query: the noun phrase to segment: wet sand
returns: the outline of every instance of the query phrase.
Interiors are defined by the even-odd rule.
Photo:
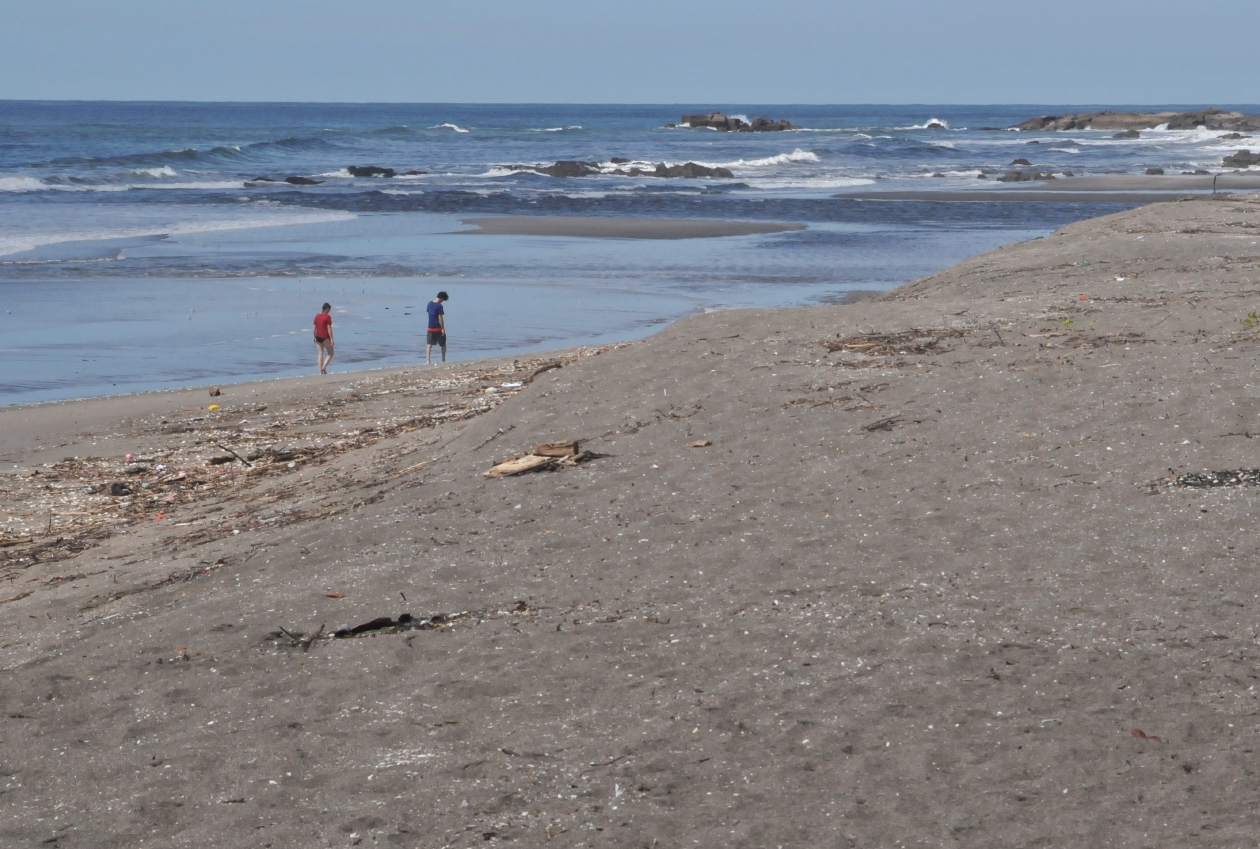
[[[855,305],[700,314],[623,347],[555,358],[358,376],[349,392],[225,396],[223,416],[130,395],[87,436],[63,425],[61,441],[82,460],[8,470],[0,481],[10,512],[0,588],[0,844],[19,846],[255,845],[524,846],[1241,846],[1254,842],[1258,697],[1256,488],[1178,486],[1181,473],[1255,468],[1260,347],[1260,197],[1166,202],[1066,227],[1045,238],[999,249]],[[545,441],[577,438],[601,456],[573,468],[493,480],[482,472]],[[129,472],[122,445],[144,459],[179,458],[194,482]],[[117,522],[88,526],[42,506],[75,503],[79,512],[112,510]],[[330,632],[404,612],[405,624],[339,640]],[[130,496],[83,492],[96,479],[131,483]],[[210,464],[222,444],[254,459]],[[9,441],[3,458],[21,465],[21,446]],[[110,457],[90,444],[108,430]]]
[[[1006,184],[989,181],[975,181],[984,188],[955,191],[856,191],[837,194],[838,198],[956,202],[996,202],[1150,203],[1173,201],[1189,196],[1211,194],[1214,189],[1219,193],[1244,193],[1260,189],[1260,173],[1225,172],[1218,175],[1100,175],[1073,177],[1058,177],[1052,180]],[[1037,170],[1033,168],[1011,170]]]
[[[667,240],[672,239],[713,238],[782,232],[806,229],[806,225],[797,223],[609,217],[529,216],[462,218],[462,223],[479,227],[472,234],[549,236]]]

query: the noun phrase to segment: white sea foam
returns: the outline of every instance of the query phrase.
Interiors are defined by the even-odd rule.
[[[333,178],[351,178],[351,175],[348,169],[339,169],[339,170],[327,172],[324,172],[314,175],[318,177]]]
[[[22,192],[41,191],[50,188],[40,180],[34,178],[23,176],[0,176],[0,192]]]
[[[573,125],[575,126],[531,129],[530,132],[560,132],[577,130],[581,130],[584,128],[580,125]]]
[[[242,188],[242,181],[187,182],[175,183],[136,183],[76,184],[48,183],[41,180],[23,176],[0,177],[0,192],[23,192],[46,191],[79,192],[122,192],[130,190],[150,190],[154,189],[175,190],[210,190]],[[173,170],[169,176],[178,176]],[[150,169],[158,172],[164,169]],[[153,176],[167,176],[165,173]]]
[[[743,180],[751,189],[766,190],[792,190],[805,192],[870,185],[875,184],[875,180],[870,178],[821,175],[812,175],[804,178],[778,177],[752,178]]]
[[[493,167],[482,173],[470,176],[481,178],[492,178],[518,175],[524,173],[528,174],[530,172],[501,167]]]
[[[166,224],[137,225],[115,229],[89,229],[58,233],[42,232],[0,236],[0,256],[31,250],[39,247],[70,242],[128,239],[149,236],[172,236],[203,233],[355,220],[358,216],[351,212],[309,212],[259,217],[177,222]]]
[[[175,177],[179,175],[168,164],[160,167],[144,169],[140,169],[133,172],[137,175],[147,175],[155,178],[166,177]]]
[[[925,129],[934,124],[938,124],[946,129],[950,129],[949,123],[944,120],[933,117],[930,118],[922,124],[916,125],[912,125],[908,127],[898,128],[911,130],[916,129]]]
[[[457,133],[466,133],[470,132],[469,130],[452,123],[444,123],[431,128],[434,129],[450,129]]]
[[[719,163],[720,167],[735,168],[748,168],[768,167],[793,163],[815,163],[821,161],[817,154],[798,148],[791,152],[763,158],[748,160],[741,159],[736,161]]]

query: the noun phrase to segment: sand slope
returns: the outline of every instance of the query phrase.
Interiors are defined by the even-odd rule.
[[[1162,204],[1068,227],[1045,239],[997,250],[881,297],[849,306],[707,314],[678,322],[650,339],[548,371],[488,413],[404,432],[298,467],[286,499],[329,498],[318,513],[202,540],[162,543],[151,522],[51,566],[23,566],[0,600],[32,576],[84,574],[1,606],[0,844],[77,846],[467,846],[502,840],[530,846],[1240,846],[1253,842],[1258,783],[1255,489],[1150,486],[1178,472],[1256,467],[1258,325],[1243,322],[1260,304],[1260,200],[1250,197]],[[496,460],[557,438],[580,438],[605,457],[572,469],[490,481],[480,474]],[[439,627],[333,641],[327,631],[402,612],[439,619]],[[161,585],[112,599],[93,584],[119,570]],[[258,492],[245,476],[221,504],[242,514]],[[215,568],[163,583],[172,559]],[[327,626],[306,652],[277,628],[308,637]]]

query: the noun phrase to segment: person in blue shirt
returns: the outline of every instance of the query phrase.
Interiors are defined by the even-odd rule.
[[[426,364],[431,364],[431,350],[435,344],[440,346],[442,363],[446,361],[447,341],[444,320],[444,302],[448,300],[448,294],[444,291],[440,291],[435,298],[427,304],[428,320],[426,352]]]

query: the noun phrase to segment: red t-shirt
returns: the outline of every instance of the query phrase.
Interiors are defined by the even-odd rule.
[[[322,339],[329,338],[332,321],[331,315],[321,312],[314,317],[314,332],[316,336]]]

